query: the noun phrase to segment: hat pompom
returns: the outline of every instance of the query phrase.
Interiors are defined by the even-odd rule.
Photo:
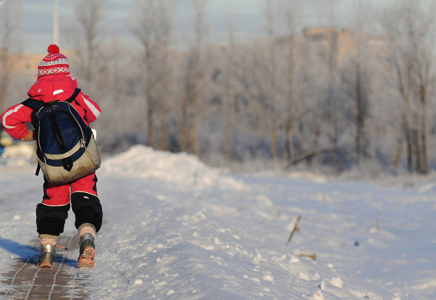
[[[48,48],[48,53],[53,54],[59,54],[60,50],[59,47],[55,44],[51,44]]]

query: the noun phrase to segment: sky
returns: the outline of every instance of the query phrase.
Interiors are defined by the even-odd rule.
[[[256,36],[265,33],[262,8],[265,0],[209,0],[206,11],[208,27],[208,40],[216,42],[225,42],[227,38],[226,21],[231,10],[235,25],[237,38],[241,40]],[[22,28],[24,35],[23,51],[27,53],[44,53],[46,48],[53,41],[53,22],[54,0],[23,0],[24,6],[24,18]],[[328,3],[332,1],[336,2],[335,21],[340,27],[346,27],[352,18],[355,0],[295,0],[304,3],[304,8],[301,12],[301,26],[311,26],[328,25],[331,19],[328,10]],[[106,19],[107,24],[106,28],[109,35],[121,35],[126,42],[131,42],[133,38],[126,24],[135,7],[135,0],[108,0]],[[192,10],[188,0],[177,0],[175,20],[175,43],[188,37],[192,23]],[[62,45],[62,30],[74,21],[74,13],[69,0],[60,0],[61,47]],[[371,3],[378,9],[392,0],[362,0]],[[275,0],[279,1],[291,1],[289,0]],[[428,2],[433,0],[422,0]]]

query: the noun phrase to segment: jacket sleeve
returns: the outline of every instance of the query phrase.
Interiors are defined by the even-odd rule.
[[[80,92],[79,96],[76,99],[85,110],[85,117],[89,124],[90,123],[94,122],[99,116],[101,112],[101,108],[99,107],[97,103],[92,100],[86,95],[81,92]]]
[[[11,107],[4,112],[0,117],[1,122],[4,129],[10,136],[17,139],[21,139],[25,137],[28,133],[27,124],[26,126],[25,122],[31,122],[31,115],[33,110],[30,108],[21,104],[18,104]]]

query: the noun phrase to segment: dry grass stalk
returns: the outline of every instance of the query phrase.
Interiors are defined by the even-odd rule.
[[[298,224],[302,216],[303,215],[299,215],[296,221],[293,229],[290,234],[290,235],[286,244],[287,245],[289,244],[295,232],[300,232],[300,228],[299,228]]]
[[[305,257],[310,258],[315,261],[316,261],[317,255],[314,253],[308,253],[300,252],[298,255],[301,257]]]

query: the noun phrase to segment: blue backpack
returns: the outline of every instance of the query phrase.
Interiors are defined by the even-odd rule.
[[[73,95],[68,99],[64,101],[54,101],[47,103],[30,98],[23,102],[22,104],[33,109],[32,118],[32,124],[35,129],[34,135],[37,145],[36,154],[38,161],[37,176],[40,168],[43,171],[45,179],[50,183],[57,185],[65,184],[94,173],[100,166],[101,161],[100,156],[92,131],[80,116],[75,107],[71,104],[80,93],[80,89],[76,89]]]

